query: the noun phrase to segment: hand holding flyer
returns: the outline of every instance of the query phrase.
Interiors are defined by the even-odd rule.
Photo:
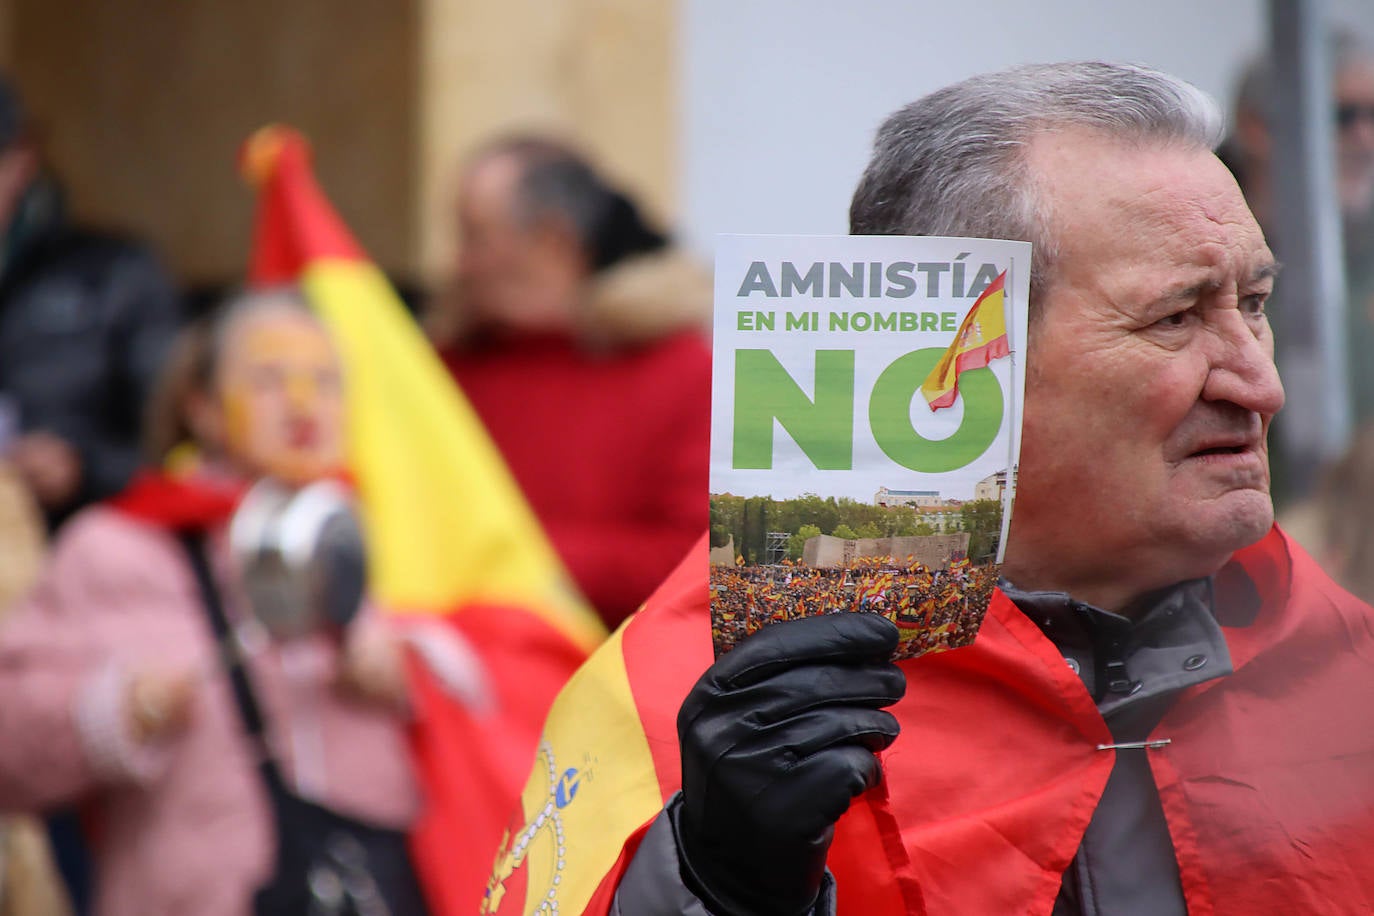
[[[896,622],[901,634],[897,659],[967,645],[975,638],[995,585],[1015,488],[1023,386],[1030,245],[1021,242],[925,237],[726,236],[720,242],[716,266],[711,485],[711,601],[716,656],[768,623],[848,611],[879,613]]]

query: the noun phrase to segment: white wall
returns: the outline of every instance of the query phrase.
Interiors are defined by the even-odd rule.
[[[682,230],[688,244],[705,257],[711,254],[717,232],[836,233],[846,232],[848,200],[867,157],[873,129],[893,109],[935,88],[974,73],[1025,62],[1093,58],[1143,63],[1177,74],[1226,101],[1239,68],[1266,41],[1265,0],[1142,0],[1130,3],[1093,0],[986,0],[956,4],[898,0],[684,0],[682,7]],[[1372,0],[1333,0],[1332,11],[1348,21],[1374,20]]]
[[[1369,0],[1328,0],[1328,8],[1333,19],[1359,29],[1367,36],[1374,36],[1374,3]]]

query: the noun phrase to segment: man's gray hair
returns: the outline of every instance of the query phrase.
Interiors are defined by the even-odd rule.
[[[1036,304],[1052,271],[1057,247],[1050,229],[1050,204],[1039,195],[1024,154],[1030,140],[1039,133],[1080,127],[1131,142],[1213,149],[1221,140],[1225,123],[1216,102],[1196,87],[1161,72],[1143,67],[1092,62],[1027,65],[974,77],[933,92],[891,115],[876,133],[872,157],[855,192],[850,209],[850,232],[856,235],[933,235],[1028,240],[1034,245],[1031,278],[1031,306]]]

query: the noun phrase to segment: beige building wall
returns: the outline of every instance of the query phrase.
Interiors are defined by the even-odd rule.
[[[270,121],[292,122],[313,139],[321,181],[370,251],[385,267],[404,270],[415,263],[416,184],[414,174],[417,98],[415,0],[67,0],[12,0],[10,70],[39,120],[49,155],[68,188],[77,216],[97,224],[132,231],[152,240],[184,280],[201,282],[227,279],[241,272],[246,256],[252,197],[236,176],[235,153],[248,132]]]
[[[735,566],[737,555],[732,534],[726,544],[719,547],[710,547],[708,561],[710,566]]]
[[[421,106],[418,235],[422,240],[421,257],[425,275],[436,279],[446,271],[455,239],[451,215],[457,166],[464,155],[498,131],[547,130],[581,147],[661,219],[676,213],[675,0],[421,0]]]
[[[216,282],[237,277],[245,263],[253,198],[237,178],[233,159],[248,132],[272,120],[292,122],[313,139],[320,181],[366,247],[387,270],[407,277],[436,279],[443,274],[453,242],[449,213],[457,158],[497,130],[548,129],[583,146],[659,214],[672,213],[675,165],[674,0],[134,0],[0,0],[0,59],[37,114],[47,151],[67,186],[78,217],[103,226],[129,231],[151,240],[185,282]]]
[[[0,69],[9,70],[12,61],[11,48],[11,37],[13,8],[14,4],[13,0],[0,0]]]
[[[977,483],[974,490],[973,500],[994,500],[999,501],[1003,498],[1007,486],[1008,476],[1007,471],[1003,470],[990,475]],[[1014,469],[1011,478],[1014,486],[1017,477]]]

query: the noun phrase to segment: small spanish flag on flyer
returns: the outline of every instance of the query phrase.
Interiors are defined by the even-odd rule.
[[[1009,345],[1006,329],[1004,288],[1006,276],[1005,270],[978,298],[965,317],[953,342],[921,386],[921,391],[932,411],[953,406],[958,395],[958,377],[963,372],[986,367],[994,360],[1009,355]]]

